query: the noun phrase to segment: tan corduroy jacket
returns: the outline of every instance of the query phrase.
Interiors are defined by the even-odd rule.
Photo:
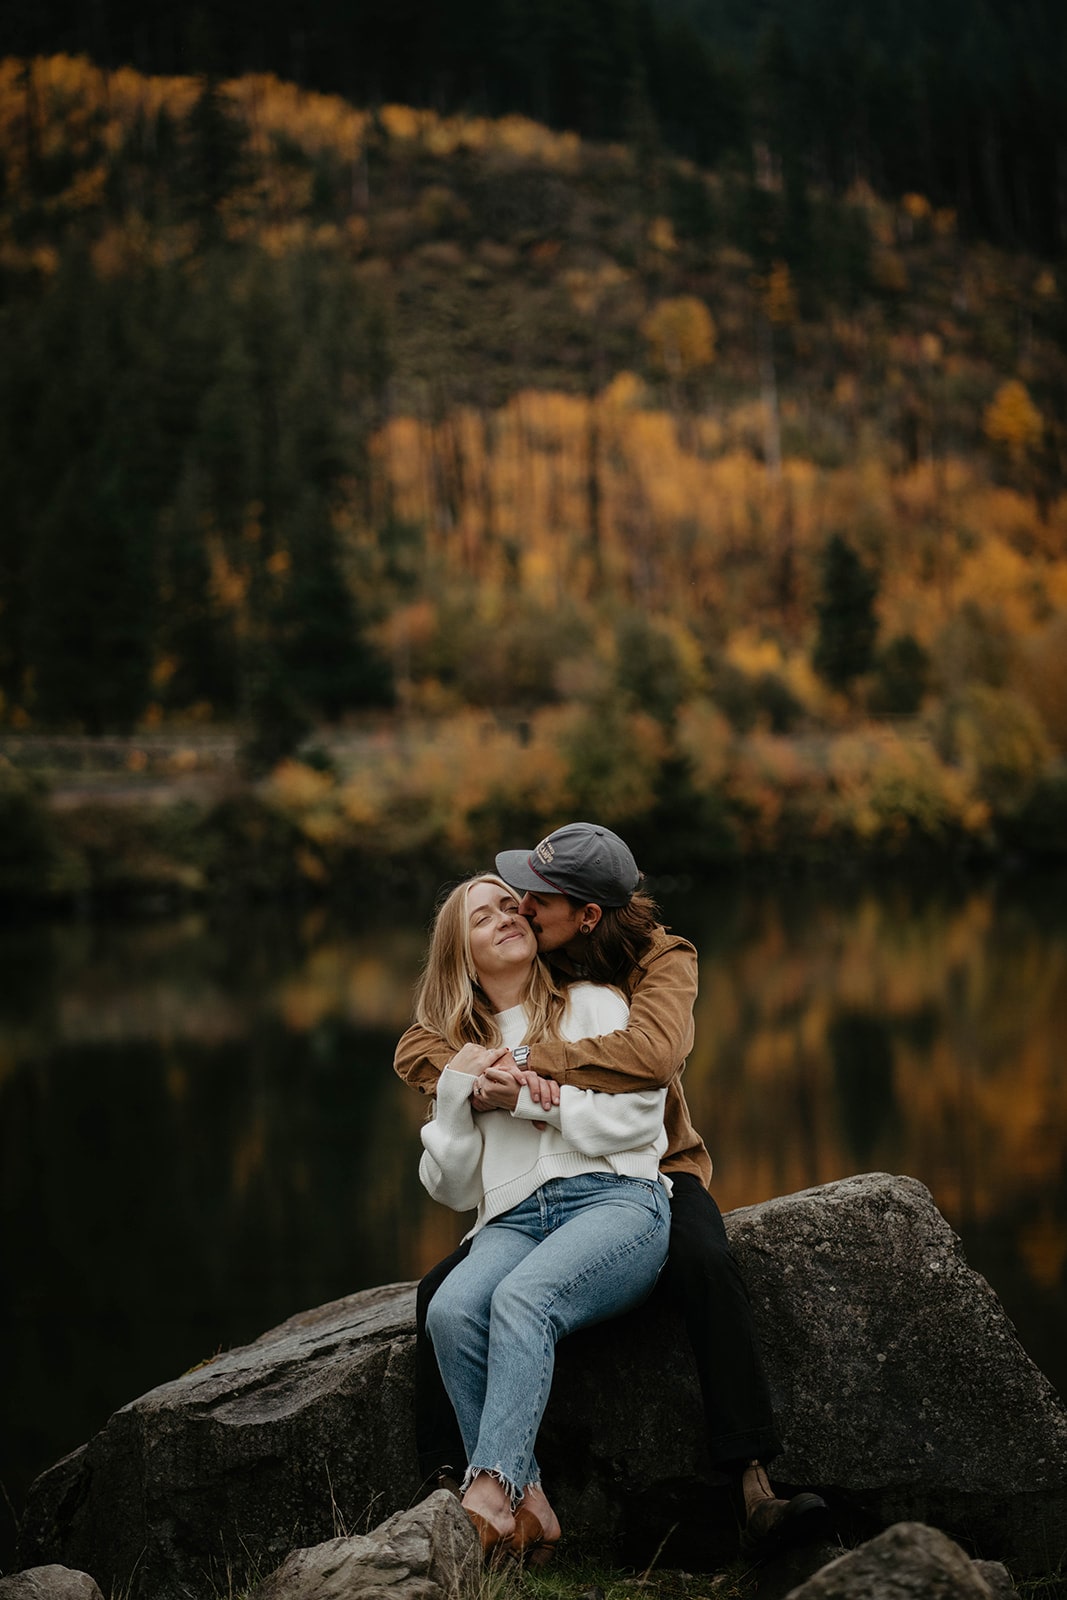
[[[707,1187],[713,1170],[710,1156],[691,1122],[681,1082],[686,1057],[693,1043],[693,1008],[697,991],[697,953],[692,944],[659,926],[644,957],[618,982],[630,1006],[629,1026],[619,1032],[577,1042],[545,1041],[531,1046],[528,1067],[544,1077],[581,1088],[615,1092],[666,1086],[665,1126],[669,1144],[660,1168],[667,1173],[690,1172]],[[400,1039],[393,1064],[402,1081],[426,1094],[435,1094],[438,1075],[455,1052],[434,1033],[414,1024]]]

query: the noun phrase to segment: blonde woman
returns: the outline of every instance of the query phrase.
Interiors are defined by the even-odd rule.
[[[558,1090],[510,1061],[524,1062],[523,1045],[554,1038],[576,1040],[625,1028],[629,1008],[616,989],[579,981],[561,990],[537,955],[536,937],[518,909],[518,898],[503,880],[486,873],[457,886],[439,909],[415,1009],[418,1024],[442,1037],[456,1051],[439,1077],[434,1118],[423,1127],[420,1178],[430,1194],[454,1210],[476,1210],[469,1253],[433,1296],[426,1326],[458,1421],[469,1462],[461,1498],[487,1553],[523,1553],[535,1563],[549,1558],[561,1531],[541,1484],[533,1449],[553,1377],[555,1343],[566,1334],[640,1304],[652,1288],[666,1256],[669,1228],[669,1182],[660,1176],[665,1089],[609,1094],[569,1087]]]

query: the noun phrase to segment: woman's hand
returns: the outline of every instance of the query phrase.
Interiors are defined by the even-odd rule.
[[[514,1111],[521,1087],[519,1076],[514,1069],[497,1066],[489,1066],[479,1074],[476,1080],[473,1102],[475,1110],[497,1110]]]
[[[499,1110],[514,1111],[523,1085],[527,1088],[533,1100],[547,1110],[559,1103],[559,1086],[532,1071],[502,1066],[491,1066],[480,1073],[476,1079],[474,1095],[472,1101],[475,1110]],[[533,1125],[542,1131],[547,1124],[538,1121]]]
[[[466,1074],[475,1079],[471,1107],[476,1111],[501,1110],[514,1111],[520,1090],[525,1085],[534,1101],[547,1110],[558,1105],[560,1092],[558,1084],[530,1070],[521,1070],[515,1065],[509,1049],[503,1046],[486,1047],[470,1043],[464,1045],[446,1065],[449,1070]]]
[[[476,1077],[497,1063],[502,1056],[509,1054],[508,1048],[501,1046],[486,1047],[471,1043],[462,1046],[456,1055],[446,1063],[446,1069]]]

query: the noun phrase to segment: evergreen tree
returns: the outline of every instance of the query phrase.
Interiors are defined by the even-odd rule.
[[[292,565],[274,614],[272,633],[280,666],[296,699],[319,715],[333,720],[354,709],[391,705],[393,697],[392,677],[387,663],[367,644],[354,598],[344,578],[328,507],[309,489],[291,528]]]
[[[248,163],[244,124],[231,107],[219,78],[210,72],[200,78],[199,92],[184,123],[176,189],[179,203],[184,213],[197,224],[201,248],[209,246],[223,237],[222,205],[248,176]]]
[[[817,602],[818,636],[812,660],[816,671],[833,689],[844,690],[870,667],[877,635],[878,624],[874,608],[879,586],[876,574],[864,564],[849,542],[836,532],[828,541],[822,555],[819,598]]]
[[[7,517],[0,545],[0,582],[15,608],[5,617],[4,692],[40,720],[101,731],[130,725],[140,714],[147,699],[155,609],[154,515],[159,499],[169,491],[170,474],[162,470],[148,397],[152,388],[153,352],[145,321],[148,299],[137,282],[102,282],[73,250],[47,292],[18,308],[24,325],[12,347],[15,359],[0,389],[4,408],[16,408],[0,459]]]
[[[914,636],[906,633],[891,639],[878,654],[874,662],[876,673],[868,703],[872,710],[901,715],[912,715],[919,711],[931,681],[931,661],[928,653]]]
[[[239,539],[249,507],[257,501],[262,461],[260,456],[256,401],[253,386],[253,368],[245,349],[240,324],[234,321],[228,341],[222,351],[214,380],[203,396],[196,414],[195,454],[206,476],[208,506],[220,528],[230,540]]]
[[[79,727],[94,735],[131,728],[148,702],[153,618],[150,531],[132,522],[125,511],[122,476],[107,460],[89,457],[73,464],[42,517],[30,567],[28,662],[33,684],[32,712],[47,723]]]
[[[211,523],[205,476],[194,454],[190,454],[172,500],[160,516],[159,555],[159,622],[156,638],[156,657],[161,677],[154,696],[169,710],[183,711],[195,707],[206,708],[223,717],[237,713],[241,686],[241,663],[238,637],[213,585],[209,552],[205,542],[205,530]]]

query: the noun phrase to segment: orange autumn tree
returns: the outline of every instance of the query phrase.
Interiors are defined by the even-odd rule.
[[[1034,404],[1026,387],[1021,381],[1012,379],[1002,384],[984,412],[983,427],[986,436],[995,444],[1004,448],[1015,465],[1021,464],[1029,452],[1040,443],[1044,429],[1042,415]]]
[[[715,324],[704,301],[692,295],[684,295],[660,301],[645,317],[641,326],[653,365],[673,380],[682,379],[711,365],[715,358],[716,344]]]

